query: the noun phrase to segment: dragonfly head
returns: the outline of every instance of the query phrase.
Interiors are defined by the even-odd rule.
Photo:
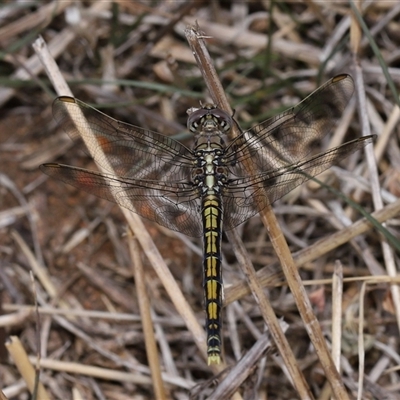
[[[214,105],[210,104],[206,104],[201,107],[203,108],[196,109],[192,109],[188,110],[189,115],[187,123],[187,126],[190,131],[194,133],[209,132],[213,132],[217,131],[224,132],[228,132],[231,128],[233,124],[233,120],[231,116],[226,112],[218,108]]]

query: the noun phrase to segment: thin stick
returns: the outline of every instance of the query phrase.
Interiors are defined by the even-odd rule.
[[[129,211],[125,208],[120,208],[125,217],[132,231],[136,236],[142,248],[175,306],[178,312],[184,320],[204,358],[206,357],[206,347],[204,331],[198,322],[190,306],[183,295],[181,290],[160,254],[152,239],[139,216]],[[59,95],[68,95],[72,94],[42,38],[39,38],[34,44],[34,48],[41,60],[51,81]],[[116,196],[121,195],[128,198],[120,188],[118,190],[119,194],[113,192]],[[106,165],[107,173],[113,170],[110,165]],[[89,152],[93,146],[87,142]],[[96,151],[100,151],[99,147]],[[104,161],[107,158],[103,157]]]
[[[18,370],[26,383],[27,387],[32,394],[35,386],[36,373],[18,337],[14,336],[11,336],[5,345],[12,359],[16,365]],[[45,400],[51,400],[47,393],[42,383],[39,382],[37,388],[38,398]]]
[[[246,277],[251,290],[259,306],[259,308],[277,347],[284,361],[292,380],[293,384],[296,388],[301,399],[313,398],[312,394],[293,353],[278,319],[276,316],[269,300],[265,295],[257,279],[256,273],[245,248],[236,229],[226,232],[228,239],[232,244],[235,255]],[[255,364],[257,359],[253,359]]]
[[[366,218],[362,218],[351,225],[335,233],[328,237],[319,240],[309,247],[294,254],[294,260],[297,268],[308,262],[310,262],[347,242],[355,237],[364,233],[373,228],[373,226]],[[244,282],[239,282],[226,289],[225,294],[225,304],[228,304],[250,293],[248,285]],[[400,200],[397,201],[385,207],[384,209],[374,212],[371,216],[380,223],[396,216],[400,213]],[[271,275],[270,267],[265,267],[257,272],[257,278],[260,285],[265,286],[270,282],[279,277]]]
[[[254,367],[264,355],[265,350],[271,345],[271,342],[269,332],[263,334],[246,354],[228,373],[215,390],[208,398],[207,400],[230,399],[233,394],[254,371]]]
[[[41,358],[40,363],[41,367],[54,371],[64,372],[92,377],[119,382],[128,382],[140,385],[152,385],[152,380],[141,372],[124,372],[113,369],[98,367],[96,367],[74,362],[68,362],[51,359],[45,359]],[[179,388],[190,389],[194,387],[195,385],[191,380],[173,376],[163,373],[163,377],[164,381]],[[36,363],[37,358],[31,356],[28,360],[32,363]]]
[[[353,55],[353,60],[355,73],[356,93],[358,101],[358,112],[363,136],[370,135],[370,127],[366,103],[366,94],[362,70],[359,59],[359,51],[361,39],[361,28],[355,14],[360,11],[360,3],[351,1],[353,16],[351,27],[351,40]],[[381,191],[378,170],[372,146],[365,146],[365,152],[368,168],[369,178],[371,183],[372,197],[375,211],[383,208],[383,201],[381,195]],[[381,237],[381,245],[386,271],[391,278],[397,276],[397,270],[393,251],[388,242]],[[398,329],[400,329],[400,287],[397,285],[391,285],[390,290],[393,301]],[[359,192],[354,195],[355,200],[360,194]]]
[[[331,385],[334,396],[339,399],[348,399],[348,395],[338,372],[335,367],[318,321],[313,312],[312,307],[289,249],[285,239],[279,227],[278,223],[270,205],[260,212],[261,218],[268,231],[274,249],[278,256],[284,273],[309,336],[314,346],[319,359],[324,370],[327,378]],[[188,41],[192,49],[201,71],[209,89],[214,101],[224,110],[230,112],[230,107],[213,66],[209,60],[202,37],[194,28],[188,28],[185,32]],[[286,366],[300,379],[292,381],[303,398],[307,398],[309,391],[308,387],[297,365],[293,365],[290,356],[291,350],[282,348],[279,349],[282,357],[286,358]],[[246,167],[250,172],[253,169],[250,161]],[[284,343],[279,341],[277,345]]]
[[[341,348],[342,330],[341,328],[342,324],[342,312],[343,290],[343,269],[342,265],[340,261],[336,261],[332,284],[332,356],[336,366],[337,370],[340,371],[340,362]]]
[[[147,294],[143,265],[140,257],[139,250],[136,240],[131,234],[128,234],[129,239],[128,241],[130,253],[132,261],[132,266],[140,312],[142,319],[143,335],[144,333],[147,357],[152,377],[154,394],[155,398],[161,400],[166,398],[166,392],[163,383],[161,373],[157,347],[153,327],[150,309],[151,305]]]
[[[365,355],[364,332],[364,308],[365,294],[367,286],[367,282],[364,282],[361,287],[360,293],[359,306],[359,314],[358,337],[358,353],[359,367],[358,374],[359,376],[358,383],[357,400],[362,400],[363,396],[363,392],[365,371]]]
[[[257,281],[255,271],[249,258],[236,231],[226,232],[233,247],[235,254],[243,268],[254,296],[257,300],[263,313],[263,316],[271,332],[271,334],[290,373],[293,383],[302,399],[313,398],[312,394],[298,365],[291,349],[269,302],[263,293],[261,288]],[[185,32],[187,39],[195,57],[201,72],[213,99],[218,106],[228,112],[232,113],[230,106],[204,43],[201,36],[194,28],[188,28]],[[234,126],[234,135],[240,134],[238,128]]]

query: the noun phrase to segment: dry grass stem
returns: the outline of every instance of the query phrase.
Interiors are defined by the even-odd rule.
[[[364,298],[367,285],[365,282],[361,286],[359,307],[358,338],[358,347],[359,369],[359,376],[358,387],[357,400],[362,400],[363,396],[363,385],[365,374],[365,356],[364,333]]]
[[[192,332],[197,343],[200,349],[205,353],[204,334],[202,329],[195,318],[192,312],[169,270],[159,254],[157,249],[151,239],[150,235],[146,234],[146,230],[139,216],[130,212],[123,208],[121,209],[127,220],[132,231],[136,233],[139,241],[149,260],[157,272],[160,279],[164,284],[166,289],[180,314],[187,323],[189,328]],[[45,48],[44,44],[39,43],[36,48],[42,55],[42,60],[45,66],[49,66],[47,72],[53,74],[49,76],[59,95],[65,94],[64,80],[61,75],[55,67],[55,64],[49,56],[49,52],[45,51],[40,51]],[[85,144],[88,149],[93,149],[93,145],[89,142],[85,140]],[[111,165],[106,165],[104,171],[109,173],[112,169]],[[115,195],[121,195],[123,194],[115,192]],[[71,92],[68,89],[67,94]],[[81,118],[84,118],[82,114]]]
[[[354,56],[355,71],[356,91],[361,129],[364,136],[370,135],[370,125],[367,118],[366,95],[364,81],[359,61],[359,47],[358,45],[361,40],[361,36],[352,32],[357,32],[361,30],[358,23],[354,20],[351,26],[351,32],[353,35],[352,48]],[[365,151],[369,176],[371,183],[372,197],[375,210],[381,210],[384,206],[383,201],[381,196],[381,192],[378,169],[374,155],[373,146],[366,146]],[[382,238],[381,243],[382,251],[386,269],[389,276],[394,278],[398,273],[393,250],[386,240]],[[398,329],[400,330],[400,286],[391,284],[390,289],[394,304]],[[358,200],[361,196],[360,192],[356,192],[355,199]],[[382,223],[383,227],[387,227],[386,223]]]
[[[148,297],[143,267],[139,252],[139,248],[135,239],[130,234],[128,243],[132,261],[132,268],[136,286],[137,294],[141,316],[143,331],[145,337],[146,351],[152,377],[155,397],[157,399],[162,399],[166,398],[166,391],[162,379],[160,367],[158,351],[153,328],[153,324],[151,316],[151,303]]]
[[[313,398],[307,384],[297,364],[294,356],[280,326],[272,308],[257,281],[254,269],[240,240],[235,230],[227,232],[228,238],[232,244],[236,256],[247,278],[253,294],[257,300],[264,318],[271,332],[273,338],[288,369],[294,385],[295,385],[301,398],[304,399]],[[230,106],[204,43],[201,33],[193,28],[187,28],[186,33],[189,43],[211,95],[215,103],[221,108],[228,112],[232,113]],[[238,131],[235,126],[234,135],[237,135]],[[249,171],[253,167],[249,164]]]
[[[265,399],[397,399],[400,385],[400,279],[399,275],[400,223],[400,114],[396,90],[400,83],[400,2],[390,1],[327,1],[175,2],[113,1],[84,2],[51,0],[44,2],[7,1],[0,6],[0,43],[2,59],[0,76],[0,398],[25,399],[31,395],[20,368],[41,368],[37,377],[49,398],[70,399]],[[38,169],[41,164],[58,163],[99,172],[91,154],[91,129],[82,128],[89,151],[77,135],[67,135],[53,102],[57,94],[76,97],[113,118],[171,138],[158,154],[169,155],[159,161],[134,141],[117,139],[111,127],[97,114],[87,114],[96,132],[95,147],[109,156],[107,170],[113,165],[124,182],[143,177],[150,186],[170,184],[176,174],[180,189],[192,181],[191,166],[181,157],[195,144],[186,111],[212,101],[233,115],[238,124],[226,142],[231,159],[225,202],[221,252],[224,289],[221,336],[223,365],[208,367],[204,326],[203,240],[159,226],[92,194],[103,194],[99,180],[81,182],[87,193],[49,178]],[[240,224],[234,233],[227,229],[255,211],[253,180],[233,188],[233,178],[254,174],[254,163],[268,194],[280,193],[294,181],[285,173],[279,178],[264,179],[288,155],[296,160],[314,156],[370,133],[377,135],[370,149],[354,153],[308,183],[298,186],[270,208]],[[331,115],[338,123],[317,140],[307,140],[307,117],[300,112],[297,129],[277,133],[269,127],[247,130],[276,115],[299,103],[324,82],[338,75],[351,74],[357,90],[344,110]],[[190,186],[191,200],[179,219],[151,204],[168,204],[159,191],[150,192],[145,186],[142,214],[168,218],[167,226],[182,227],[181,218],[198,218],[194,190]],[[334,108],[335,90],[310,112],[320,123]],[[9,336],[18,337],[27,355],[15,362],[4,344]],[[230,142],[243,131],[254,162],[243,163],[244,146]],[[130,194],[138,205],[138,192],[113,193],[129,208]],[[149,149],[164,140],[149,133]],[[97,130],[109,126],[109,135],[99,135]],[[177,154],[167,144],[179,141]],[[135,245],[126,234],[128,228],[139,245]],[[183,197],[172,189],[172,202]],[[255,144],[262,132],[273,132]],[[36,279],[33,299],[31,273]]]
[[[6,344],[6,347],[8,351],[10,356],[17,367],[27,386],[30,392],[33,393],[35,386],[36,372],[34,368],[31,364],[23,346],[19,339],[15,336],[11,336]],[[39,382],[37,394],[38,398],[45,400],[51,400],[46,390],[43,385]]]
[[[342,329],[341,325],[342,321],[342,313],[343,291],[343,274],[342,265],[339,260],[335,264],[335,269],[332,280],[332,357],[335,363],[336,369],[340,372],[341,341],[342,333]]]
[[[308,262],[312,261],[345,243],[359,235],[366,232],[372,228],[372,224],[364,218],[326,238],[322,238],[309,247],[294,254],[293,257],[297,267],[301,266]],[[399,200],[387,206],[382,210],[376,211],[370,215],[379,222],[383,222],[393,218],[399,214],[400,210],[400,200]],[[240,282],[226,289],[225,294],[225,300],[226,304],[238,299],[251,292],[245,283]],[[270,268],[264,268],[257,272],[258,283],[263,286],[269,286],[269,283],[278,277],[271,275]]]
[[[243,358],[239,361],[237,365],[231,369],[223,379],[217,389],[209,396],[208,400],[215,400],[223,398],[229,398],[238,390],[241,385],[252,373],[267,349],[271,344],[270,336],[267,332],[260,336],[256,342]],[[282,330],[286,330],[288,326],[286,325]]]

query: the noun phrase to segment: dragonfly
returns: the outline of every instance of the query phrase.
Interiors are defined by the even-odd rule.
[[[119,204],[160,225],[193,237],[202,237],[204,250],[202,264],[205,305],[208,364],[217,364],[221,362],[222,340],[221,328],[222,322],[223,291],[221,242],[223,231],[235,228],[295,188],[371,142],[372,136],[362,137],[315,155],[315,144],[327,135],[341,116],[355,88],[351,75],[343,74],[332,78],[297,105],[240,133],[236,138],[228,138],[236,122],[230,114],[214,105],[206,104],[192,111],[188,116],[187,127],[194,139],[191,149],[166,135],[119,121],[72,97],[60,96],[53,103],[53,113],[60,126],[76,141],[81,136],[86,143],[90,135],[96,139],[91,146],[91,155],[103,171],[99,172],[57,163],[46,163],[39,167],[45,174],[97,196]]]

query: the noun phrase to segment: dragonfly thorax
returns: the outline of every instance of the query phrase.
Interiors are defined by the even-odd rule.
[[[214,190],[219,191],[219,187],[224,185],[227,182],[228,170],[222,159],[224,152],[222,143],[218,143],[214,141],[207,140],[203,143],[198,145],[194,153],[197,159],[195,166],[192,171],[192,182],[201,189],[201,191],[204,195],[209,190]],[[202,135],[199,137],[205,139]]]

